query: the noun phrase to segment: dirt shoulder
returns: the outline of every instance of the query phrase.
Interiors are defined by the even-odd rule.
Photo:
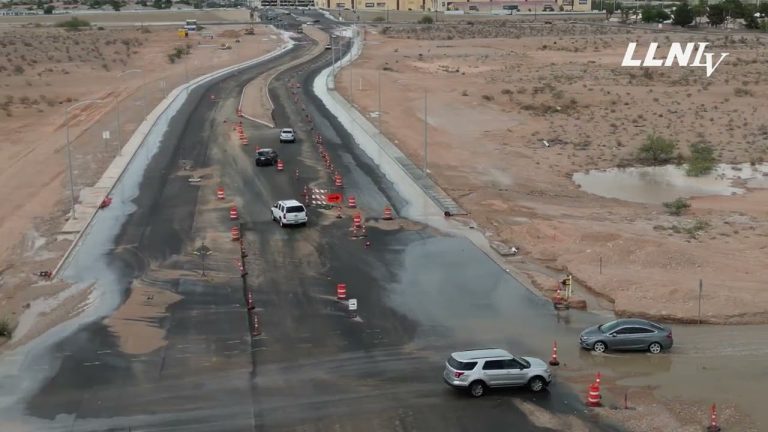
[[[243,93],[241,109],[244,115],[251,118],[274,127],[275,127],[272,116],[272,112],[274,107],[269,98],[267,86],[271,79],[279,73],[318,55],[322,52],[329,39],[326,33],[312,26],[304,26],[304,33],[319,43],[314,49],[304,57],[280,66],[250,82],[245,88]]]
[[[759,269],[768,257],[764,239],[768,236],[768,191],[756,189],[739,196],[693,198],[691,211],[683,217],[668,216],[661,205],[636,203],[584,193],[571,179],[574,172],[619,166],[633,159],[648,133],[654,131],[677,142],[683,155],[693,142],[704,140],[714,147],[721,163],[762,162],[768,155],[768,129],[759,107],[768,90],[760,71],[766,67],[765,46],[757,37],[709,36],[712,49],[731,53],[709,80],[701,70],[688,68],[636,69],[619,67],[628,41],[669,43],[704,40],[704,36],[654,34],[630,29],[571,25],[535,26],[508,22],[486,26],[369,27],[364,52],[352,67],[355,84],[352,99],[365,115],[378,112],[377,77],[381,74],[383,132],[415,162],[422,164],[424,90],[427,94],[431,176],[467,210],[491,240],[520,247],[522,254],[509,262],[523,270],[534,285],[552,295],[558,278],[570,270],[580,283],[576,295],[603,298],[602,305],[624,315],[636,315],[683,321],[698,319],[698,281],[703,279],[702,320],[717,323],[767,322],[768,291],[763,290]],[[346,68],[336,79],[346,84],[350,73]],[[700,219],[705,227],[693,233],[688,229]],[[348,85],[337,85],[339,92],[349,99]]]
[[[0,148],[0,180],[4,186],[0,203],[0,237],[4,240],[0,248],[0,320],[7,320],[14,328],[22,313],[37,299],[61,292],[62,286],[41,281],[35,275],[41,270],[52,270],[71,243],[72,236],[58,232],[66,221],[71,203],[67,166],[65,109],[76,103],[88,100],[103,101],[83,104],[69,111],[69,129],[76,197],[85,188],[94,184],[140,123],[146,110],[150,111],[172,89],[195,77],[266,54],[278,47],[282,40],[267,27],[257,26],[255,36],[242,36],[243,26],[212,26],[205,29],[213,38],[206,38],[201,34],[193,34],[187,39],[177,37],[175,26],[138,29],[90,30],[70,32],[55,28],[31,27],[0,30],[0,84],[0,114],[4,131]],[[120,130],[117,130],[117,100],[119,104]],[[232,49],[218,49],[221,44],[229,44]],[[109,131],[109,138],[103,139],[104,131]]]

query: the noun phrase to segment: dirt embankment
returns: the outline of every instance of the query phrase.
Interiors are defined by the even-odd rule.
[[[377,26],[368,31],[364,53],[353,66],[354,83],[352,98],[365,114],[378,111],[377,78],[381,75],[382,130],[416,163],[423,159],[423,91],[427,91],[431,174],[471,215],[492,240],[520,247],[527,276],[551,295],[557,280],[543,266],[570,272],[610,302],[605,302],[619,314],[659,317],[669,320],[698,320],[698,281],[703,279],[702,319],[713,323],[768,322],[768,297],[760,271],[768,257],[765,240],[768,235],[768,190],[753,189],[742,195],[695,198],[688,214],[678,217],[668,215],[662,206],[604,198],[581,191],[570,178],[576,172],[631,164],[648,133],[655,132],[676,142],[683,157],[693,142],[705,142],[714,147],[718,160],[725,163],[761,162],[768,157],[768,129],[760,107],[768,92],[764,74],[768,59],[761,36],[735,37],[716,35],[659,34],[628,29],[561,24],[548,26],[502,22],[486,26]],[[621,68],[620,64],[629,41],[638,41],[640,46],[707,40],[712,50],[731,53],[709,79],[701,68]],[[337,79],[347,84],[349,70],[343,70]],[[349,85],[338,85],[339,91],[348,98]]]

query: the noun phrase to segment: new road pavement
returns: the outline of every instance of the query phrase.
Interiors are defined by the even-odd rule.
[[[136,318],[147,330],[114,332],[102,321],[87,323],[40,355],[48,360],[49,378],[29,395],[17,388],[23,404],[2,413],[3,430],[66,431],[493,431],[498,430],[539,431],[560,429],[559,424],[572,430],[618,430],[611,426],[594,424],[584,415],[583,394],[574,394],[556,378],[548,391],[534,395],[525,390],[497,391],[477,400],[450,389],[442,382],[443,363],[449,352],[487,346],[501,346],[519,354],[547,358],[550,352],[533,348],[525,333],[538,334],[556,325],[550,304],[531,294],[469,241],[399,218],[394,221],[379,221],[385,204],[393,203],[396,212],[403,202],[335,120],[310,92],[315,75],[330,64],[330,51],[276,77],[270,87],[276,125],[298,129],[296,144],[279,144],[276,130],[245,120],[248,145],[241,145],[233,134],[234,113],[243,87],[262,72],[309,51],[310,43],[296,45],[284,55],[193,92],[186,106],[177,114],[147,170],[132,213],[108,253],[109,264],[120,277],[112,289],[148,308],[170,292],[177,296],[166,313]],[[270,220],[269,206],[279,199],[300,198],[305,186],[334,189],[314,142],[314,134],[321,134],[337,169],[343,175],[345,192],[356,195],[369,237],[355,240],[350,234],[352,210],[346,209],[340,220],[334,211],[309,208],[309,226],[283,229]],[[253,296],[260,334],[254,337],[235,260],[240,250],[229,238],[229,201],[238,203],[246,251],[247,285]],[[256,146],[275,148],[285,163],[285,171],[253,165]],[[358,299],[358,317],[352,320],[335,297],[336,283],[347,283],[348,297]],[[190,253],[203,238],[212,250],[207,266],[208,278],[200,278],[201,262]],[[127,349],[126,339],[139,344],[157,339],[154,332],[161,332],[166,342],[146,353]],[[202,180],[200,186],[191,186],[178,161],[188,159]],[[226,204],[215,200],[215,188],[221,184],[227,191]],[[319,15],[321,27],[335,25]],[[302,84],[294,96],[288,84]],[[296,22],[284,15],[289,31]],[[298,42],[311,42],[305,35],[296,35]],[[311,130],[305,113],[315,120]]]

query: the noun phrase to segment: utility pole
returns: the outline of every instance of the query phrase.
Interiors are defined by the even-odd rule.
[[[75,197],[74,184],[72,160],[71,146],[69,130],[69,111],[73,108],[88,103],[100,103],[105,101],[103,100],[97,100],[87,100],[76,103],[70,106],[65,109],[66,140],[67,157],[68,161],[69,182],[71,197],[71,213],[73,221],[77,219],[75,209],[75,205],[76,201]]]
[[[381,82],[381,72],[379,69],[378,74],[378,124],[378,128],[381,133],[381,129],[382,107],[382,103]]]
[[[698,324],[701,324],[701,306],[703,290],[703,281],[704,280],[700,279],[699,284],[698,306]]]
[[[122,148],[120,118],[120,101],[119,96],[115,96],[116,106],[116,130],[117,148],[117,152],[120,153]]]
[[[428,168],[428,132],[427,109],[427,91],[425,88],[424,95],[424,163],[423,172],[426,177]]]

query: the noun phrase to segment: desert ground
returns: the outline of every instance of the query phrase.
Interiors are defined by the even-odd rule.
[[[573,24],[534,25],[503,21],[487,21],[487,25],[369,26],[361,58],[337,77],[337,89],[376,124],[379,110],[383,132],[420,166],[423,159],[424,95],[426,91],[430,175],[463,206],[491,241],[520,247],[520,256],[508,259],[537,288],[552,296],[558,279],[570,271],[578,282],[575,296],[598,299],[593,303],[622,315],[646,316],[675,321],[698,321],[698,281],[703,281],[701,321],[716,323],[766,322],[768,313],[761,269],[768,258],[766,249],[768,189],[751,189],[739,196],[710,196],[691,199],[691,209],[681,216],[669,216],[662,205],[638,203],[593,195],[582,190],[571,180],[574,172],[635,165],[637,150],[651,132],[675,141],[684,157],[690,144],[702,140],[714,147],[720,163],[760,165],[768,155],[768,128],[761,107],[768,92],[764,71],[768,62],[764,40],[757,36],[692,35]],[[731,53],[709,79],[702,68],[619,68],[629,41],[645,46],[650,42],[711,42],[710,50]]]
[[[145,110],[150,111],[174,88],[195,77],[266,54],[283,43],[270,27],[256,26],[254,36],[243,35],[243,25],[205,27],[211,38],[193,32],[187,40],[176,35],[176,26],[94,29],[70,32],[58,27],[27,25],[5,26],[0,32],[0,113],[3,131],[0,141],[0,181],[4,185],[0,202],[0,295],[0,320],[14,328],[21,314],[35,299],[53,296],[66,288],[62,283],[42,281],[35,275],[40,271],[53,269],[71,243],[72,235],[61,235],[60,231],[67,219],[71,203],[67,167],[65,108],[89,100],[103,101],[82,104],[68,113],[76,195],[83,188],[94,184],[143,119]],[[48,326],[67,318],[78,302],[71,302],[73,309],[59,308],[38,320]],[[25,339],[39,333],[43,328],[26,331]],[[119,99],[120,132],[116,130]],[[110,138],[102,139],[103,131],[110,131]],[[229,44],[232,49],[218,49],[223,44]],[[7,339],[0,337],[0,345]]]

